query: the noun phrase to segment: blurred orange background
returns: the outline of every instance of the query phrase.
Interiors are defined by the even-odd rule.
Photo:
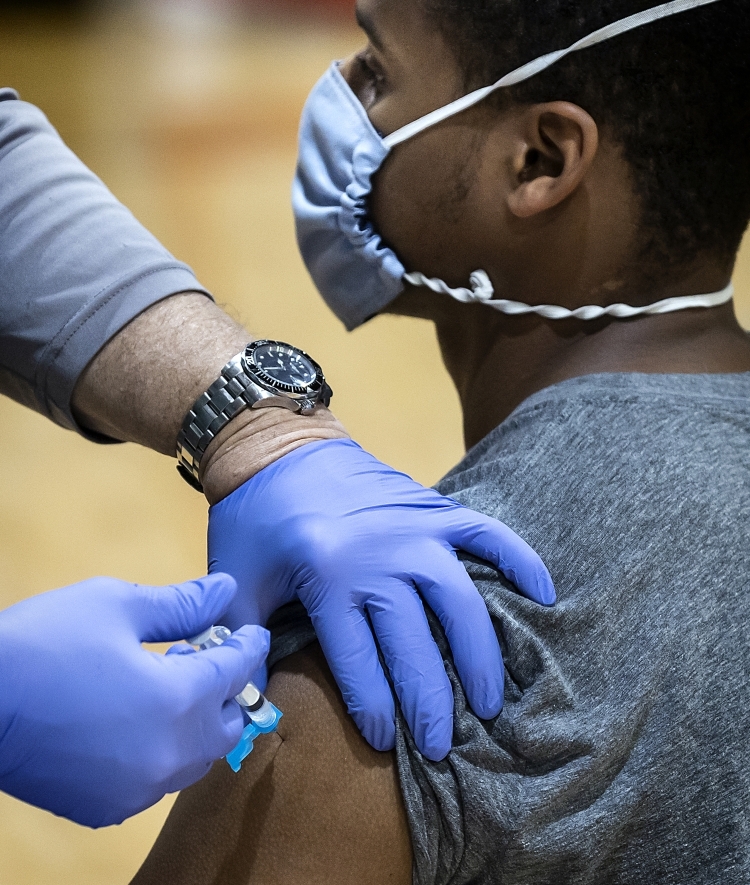
[[[295,163],[297,118],[310,88],[333,58],[344,56],[361,43],[350,16],[354,0],[284,0],[281,11],[268,1],[249,3],[213,0],[155,0],[139,3],[112,2],[65,17],[62,2],[15,14],[0,5],[0,84],[17,87],[23,98],[41,106],[69,144],[177,257],[189,263],[220,303],[255,332],[295,343],[312,353],[324,367],[335,391],[334,408],[356,439],[382,459],[431,485],[460,458],[463,452],[458,401],[441,363],[429,324],[384,316],[349,336],[316,295],[296,251],[288,193]],[[171,461],[133,446],[95,447],[0,398],[0,463],[5,464],[4,492],[0,501],[0,608],[35,593],[101,573],[161,585],[204,572],[206,503],[179,479]],[[169,799],[120,827],[93,833],[0,795],[0,884],[117,885],[128,882],[145,856],[172,803]],[[737,309],[744,324],[750,326],[750,250],[746,247],[737,270]]]

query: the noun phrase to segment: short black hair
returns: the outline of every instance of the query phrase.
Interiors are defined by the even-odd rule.
[[[505,91],[496,101],[534,103],[566,99],[585,109],[610,138],[620,145],[633,173],[634,188],[641,202],[643,239],[641,256],[650,276],[707,253],[732,262],[750,217],[750,8],[744,0],[720,1],[660,20],[573,54],[528,81]],[[600,27],[658,4],[654,0],[422,0],[428,14],[446,38],[466,76],[466,89],[493,83],[504,74],[541,55],[565,47]]]

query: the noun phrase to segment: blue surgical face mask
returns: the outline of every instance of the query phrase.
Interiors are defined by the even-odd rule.
[[[369,203],[373,177],[394,147],[481,101],[496,90],[518,84],[551,66],[567,55],[646,24],[718,0],[674,0],[606,26],[562,50],[541,57],[504,76],[499,82],[471,93],[383,138],[374,128],[364,108],[340,72],[339,64],[334,62],[312,91],[302,115],[298,166],[293,189],[293,204],[299,248],[310,273],[325,301],[350,331],[382,310],[402,292],[405,283],[425,286],[465,302],[481,302],[510,315],[534,313],[552,319],[574,318],[595,319],[605,315],[627,317],[723,304],[733,297],[731,285],[721,292],[667,299],[644,307],[616,304],[605,307],[590,304],[572,311],[556,305],[531,305],[495,298],[492,282],[481,269],[471,275],[470,288],[453,289],[441,280],[429,278],[420,273],[407,273],[397,255],[382,242],[369,217]]]

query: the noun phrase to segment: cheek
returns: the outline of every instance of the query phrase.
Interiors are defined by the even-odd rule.
[[[419,270],[429,275],[448,277],[456,273],[471,237],[471,207],[475,175],[474,164],[461,139],[451,136],[450,127],[442,127],[396,147],[374,179],[371,201],[371,212],[375,228],[388,246],[394,250],[409,271]]]
[[[407,266],[413,262],[414,258],[411,247],[412,232],[419,227],[421,215],[417,209],[418,195],[412,194],[410,177],[408,173],[409,165],[396,153],[390,155],[373,180],[373,186],[370,201],[370,210],[373,223],[376,230],[388,246],[395,251]]]

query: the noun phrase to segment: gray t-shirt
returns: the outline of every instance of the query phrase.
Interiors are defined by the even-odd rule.
[[[188,267],[175,259],[106,188],[65,145],[39,109],[20,100],[12,89],[0,89],[0,392],[36,410],[65,427],[81,431],[71,413],[70,400],[77,379],[94,356],[124,326],[147,307],[173,294],[186,291],[205,292]]]
[[[438,486],[440,491],[511,526],[541,554],[555,579],[559,602],[548,610],[525,600],[487,564],[471,561],[466,564],[493,617],[506,665],[505,707],[495,722],[480,721],[469,710],[440,627],[430,618],[455,691],[454,749],[443,763],[425,761],[401,722],[397,742],[399,774],[414,845],[416,885],[590,885],[746,885],[750,880],[750,687],[750,373],[742,375],[595,375],[567,381],[533,395],[470,452]],[[288,623],[276,636],[273,660],[310,640],[309,626]]]

